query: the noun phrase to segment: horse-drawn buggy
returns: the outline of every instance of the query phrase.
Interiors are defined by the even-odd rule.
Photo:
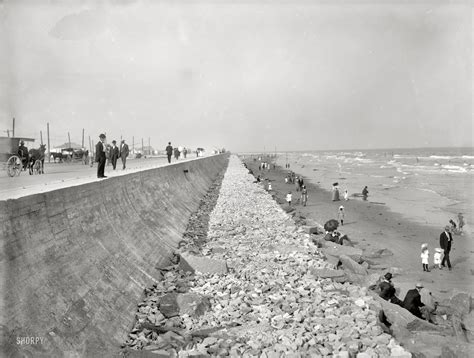
[[[32,149],[28,150],[24,142],[34,142],[34,139],[21,137],[0,137],[0,159],[3,159],[6,171],[10,177],[19,176],[21,172],[28,170],[29,174],[40,174],[44,173],[44,161],[46,146],[41,144],[39,149]]]

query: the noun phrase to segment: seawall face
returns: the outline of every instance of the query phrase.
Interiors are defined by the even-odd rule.
[[[1,239],[0,254],[0,290],[1,356],[15,356],[19,353],[34,356],[92,356],[112,354],[118,350],[134,320],[136,305],[146,287],[159,277],[155,266],[166,266],[173,251],[177,247],[191,214],[198,208],[201,199],[212,183],[227,167],[228,155],[218,155],[107,179],[102,181],[0,202]],[[22,344],[21,337],[40,337],[35,341]]]

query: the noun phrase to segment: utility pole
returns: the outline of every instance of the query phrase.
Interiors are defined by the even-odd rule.
[[[82,130],[82,147],[80,148],[84,148],[84,127]]]
[[[50,156],[51,158],[50,151],[50,142],[49,121],[47,124],[47,134],[48,150],[48,162],[50,162]]]
[[[151,155],[151,149],[150,140],[150,136],[148,139],[148,149],[149,153],[147,154]]]
[[[68,136],[69,148],[71,148],[71,142],[70,138],[70,134],[68,131]]]
[[[132,138],[132,153],[135,154],[134,147],[134,135]]]
[[[42,131],[40,131],[40,140],[42,146],[43,144],[43,142]]]
[[[13,116],[13,124],[12,137],[15,137],[15,119]]]
[[[142,147],[141,150],[143,156],[144,154],[144,150],[143,137],[142,140]]]

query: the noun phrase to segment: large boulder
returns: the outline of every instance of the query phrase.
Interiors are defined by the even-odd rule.
[[[206,257],[193,255],[189,253],[180,253],[179,269],[181,270],[194,273],[197,272],[205,274],[205,273],[214,274],[224,274],[228,272],[228,268],[226,262],[222,260],[212,259]]]
[[[440,327],[418,318],[413,315],[407,310],[399,305],[393,304],[381,298],[374,292],[369,292],[375,299],[373,308],[376,310],[382,310],[387,320],[390,324],[390,328],[397,339],[410,337],[413,332],[442,332],[450,335],[451,331],[447,332],[444,327]]]
[[[210,303],[208,298],[199,295],[194,293],[184,293],[182,294],[178,294],[176,298],[177,305],[179,310],[179,314],[182,315],[186,314],[192,317],[199,316],[205,313],[210,307]]]
[[[310,268],[310,271],[312,275],[318,278],[329,278],[334,279],[338,278],[338,279],[346,277],[345,276],[345,272],[341,270],[337,270],[322,268],[312,268],[314,267]]]
[[[197,316],[202,315],[205,311],[209,309],[210,303],[207,298],[194,293],[169,293],[161,297],[159,305],[159,311],[167,318],[169,318],[186,314],[190,316]]]
[[[327,256],[333,256],[338,258],[342,255],[346,255],[352,259],[356,262],[361,262],[362,250],[357,248],[343,245],[339,245],[331,242],[326,241],[321,249],[322,252]]]
[[[364,276],[368,274],[368,272],[366,268],[359,264],[350,257],[344,254],[343,254],[339,256],[339,259],[344,269],[349,271],[358,275],[362,275]]]

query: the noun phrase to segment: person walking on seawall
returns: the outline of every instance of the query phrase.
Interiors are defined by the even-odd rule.
[[[114,171],[116,168],[117,161],[119,156],[119,149],[116,145],[116,140],[113,140],[112,143],[111,151],[110,153],[112,166]]]
[[[366,185],[362,191],[363,200],[367,200],[368,195],[369,193],[368,188]]]
[[[99,138],[100,138],[99,142],[96,145],[96,156],[95,161],[98,162],[97,175],[98,178],[107,178],[104,174],[105,167],[106,161],[106,147],[104,142],[106,138],[105,134],[100,134]]]
[[[446,262],[449,269],[450,270],[452,269],[449,256],[451,249],[453,238],[452,240],[452,235],[450,231],[450,226],[446,225],[448,226],[445,226],[445,230],[441,233],[440,238],[440,246],[442,250],[443,248],[444,255],[441,264],[442,267],[446,267],[445,264]]]
[[[173,153],[173,147],[171,146],[171,142],[169,142],[167,148],[166,146],[166,151],[168,162],[169,163],[171,163],[171,157]]]
[[[126,158],[128,157],[129,153],[129,148],[127,144],[126,145],[125,140],[122,140],[119,152],[120,157],[122,161],[123,167],[123,171],[126,167]]]

